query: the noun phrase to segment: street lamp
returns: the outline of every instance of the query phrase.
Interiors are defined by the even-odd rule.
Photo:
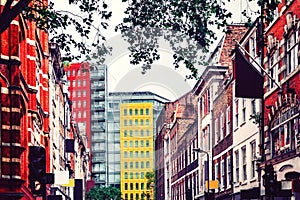
[[[210,199],[210,191],[208,190],[210,190],[209,186],[210,188],[209,181],[210,183],[209,174],[209,154],[208,152],[203,150],[199,148],[194,148],[193,151],[199,153],[205,153],[207,156],[207,193],[206,198],[207,200]]]

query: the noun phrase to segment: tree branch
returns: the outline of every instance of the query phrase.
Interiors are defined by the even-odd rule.
[[[32,0],[22,0],[18,1],[18,2],[15,6],[11,7],[13,0],[8,0],[10,1],[7,1],[1,14],[0,15],[0,33],[4,32],[9,26],[14,19],[18,16],[25,7],[27,7]]]

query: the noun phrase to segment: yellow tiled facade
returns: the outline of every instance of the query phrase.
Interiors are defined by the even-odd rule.
[[[135,200],[148,199],[142,195],[144,194],[150,194],[150,199],[154,199],[154,192],[147,189],[147,185],[146,172],[153,172],[154,166],[153,151],[154,147],[153,142],[153,132],[154,128],[153,119],[153,104],[148,102],[144,102],[142,103],[124,103],[120,104],[120,136],[121,170],[121,193],[124,200]]]

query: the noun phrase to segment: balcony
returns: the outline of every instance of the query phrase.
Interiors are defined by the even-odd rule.
[[[105,117],[104,114],[96,115],[98,114],[93,114],[91,117],[92,120],[105,121]]]
[[[91,127],[92,131],[96,131],[105,132],[105,128],[102,124],[102,126],[98,125],[92,125]]]
[[[102,93],[95,93],[91,94],[91,99],[102,100],[104,101],[105,100],[105,96],[104,92]]]
[[[105,84],[102,82],[92,82],[91,84],[91,88],[94,89],[104,90],[105,88]]]
[[[95,104],[95,103],[91,105],[91,110],[99,110],[104,111],[105,110],[105,106],[103,102],[103,104]]]

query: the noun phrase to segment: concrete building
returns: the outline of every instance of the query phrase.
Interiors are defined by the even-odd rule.
[[[156,119],[165,102],[169,100],[150,92],[114,92],[116,93],[109,93],[107,107],[107,155],[107,164],[104,169],[107,174],[109,184],[120,188],[124,199],[140,199],[149,194],[153,198],[154,193],[153,189],[147,188],[146,172],[153,172],[154,166],[154,140],[156,133],[156,128],[153,123]]]

